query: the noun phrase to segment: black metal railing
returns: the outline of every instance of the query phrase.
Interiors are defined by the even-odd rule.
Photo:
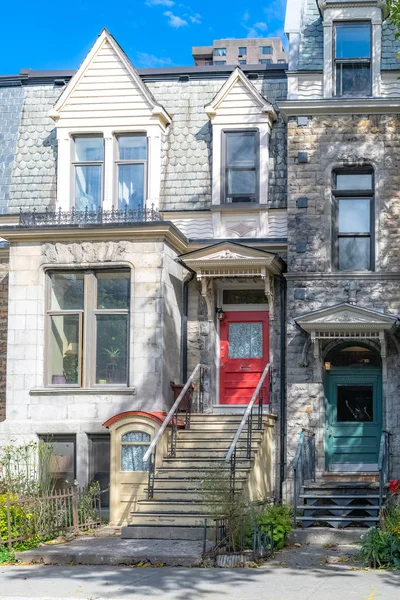
[[[24,227],[38,227],[42,226],[57,227],[70,227],[77,226],[81,227],[93,225],[110,225],[127,224],[149,222],[157,222],[163,220],[152,203],[151,207],[132,209],[125,208],[120,210],[116,209],[104,210],[100,208],[93,210],[87,207],[83,210],[77,210],[73,208],[67,211],[61,209],[51,210],[47,208],[43,211],[39,211],[35,209],[28,211],[20,209],[19,218],[19,226]]]
[[[174,403],[164,420],[160,428],[143,457],[143,461],[149,460],[148,479],[148,499],[154,498],[155,475],[156,463],[156,449],[159,441],[168,425],[171,424],[171,433],[169,457],[176,457],[177,434],[180,420],[183,422],[185,429],[190,429],[193,406],[194,393],[197,387],[198,394],[197,397],[197,406],[198,412],[203,412],[204,406],[205,371],[209,371],[209,366],[199,363],[195,368]]]
[[[230,492],[235,495],[236,481],[236,470],[237,458],[236,454],[238,441],[242,434],[247,423],[246,454],[247,459],[251,459],[253,447],[253,430],[261,431],[263,428],[263,410],[265,405],[264,400],[264,389],[263,385],[266,378],[270,371],[270,364],[268,363],[263,372],[251,399],[247,407],[237,431],[231,445],[225,458],[225,462],[230,462]],[[257,414],[256,425],[254,428],[253,409],[257,401]],[[270,401],[267,406],[270,412],[271,405]],[[269,377],[269,385],[271,385],[271,378]]]
[[[293,465],[293,501],[294,521],[296,526],[296,512],[301,489],[306,481],[315,481],[316,475],[316,460],[315,437],[315,432],[303,429],[301,433],[294,460]]]
[[[380,446],[378,461],[379,483],[379,505],[381,510],[383,504],[384,490],[385,486],[388,482],[389,478],[390,466],[390,432],[383,430],[381,435]]]

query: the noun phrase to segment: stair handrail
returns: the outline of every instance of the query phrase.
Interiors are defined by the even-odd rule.
[[[261,388],[268,373],[270,369],[270,363],[268,363],[265,368],[256,387],[251,399],[243,415],[243,416],[233,440],[227,453],[225,459],[226,463],[230,461],[235,450],[238,441],[240,436],[252,410]]]
[[[380,510],[382,507],[385,484],[388,482],[389,477],[390,447],[390,434],[387,430],[382,430],[380,442],[380,445],[378,461],[379,485],[379,504]]]
[[[195,377],[200,369],[210,370],[210,367],[202,363],[198,363],[172,406],[160,427],[157,433],[154,437],[150,444],[148,449],[143,457],[143,462],[146,462],[150,457],[157,445],[165,430],[170,422],[172,421],[175,414],[178,409],[181,402],[185,396],[189,389]]]
[[[315,481],[316,475],[315,433],[314,431],[303,428],[301,432],[295,455],[293,462],[293,505],[294,523],[296,526],[296,516],[298,500],[300,493],[300,491],[305,481],[310,480]],[[310,462],[306,463],[306,450],[309,450],[310,458]],[[306,439],[310,440],[308,449],[306,445]]]

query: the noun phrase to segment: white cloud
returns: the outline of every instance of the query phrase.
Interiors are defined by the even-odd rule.
[[[201,14],[197,13],[193,15],[190,15],[189,17],[190,21],[194,24],[201,24],[202,20]]]
[[[264,22],[258,22],[253,25],[254,28],[259,30],[262,31],[266,31],[268,28],[267,24]]]
[[[173,63],[172,59],[168,57],[158,57],[154,55],[142,52],[137,52],[136,57],[135,66],[143,68],[155,68],[166,67],[172,65]]]
[[[171,7],[176,3],[172,0],[146,0],[145,4],[148,6],[153,6],[160,5],[170,7]]]
[[[188,22],[180,17],[176,15],[174,15],[171,11],[167,11],[163,13],[168,19],[168,23],[171,27],[175,28],[179,28],[188,25]]]

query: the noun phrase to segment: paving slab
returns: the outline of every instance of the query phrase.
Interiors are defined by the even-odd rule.
[[[203,549],[203,543],[199,541],[177,540],[163,540],[143,539],[137,540],[123,539],[119,537],[103,535],[88,535],[68,542],[54,545],[43,545],[31,550],[16,553],[17,560],[26,563],[50,565],[134,565],[141,562],[153,565],[179,566],[190,567],[198,566],[201,561]]]

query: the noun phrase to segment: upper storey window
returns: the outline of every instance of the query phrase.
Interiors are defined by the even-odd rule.
[[[371,94],[371,27],[369,23],[337,23],[335,26],[335,62],[336,96],[362,96]]]
[[[259,136],[257,130],[245,130],[241,131],[224,131],[225,145],[225,179],[224,186],[226,203],[244,202],[258,202],[259,156]]]
[[[118,151],[117,161],[118,181],[118,209],[125,209],[134,210],[143,209],[146,196],[147,174],[147,137],[141,133],[136,135],[120,135],[117,137]]]
[[[214,51],[214,56],[226,56],[226,48],[215,48]]]
[[[260,46],[259,51],[260,49],[260,54],[265,55],[271,55],[272,53],[272,46]]]
[[[350,171],[337,171],[334,175],[334,188],[333,192],[335,204],[336,220],[336,262],[338,270],[373,270],[374,260],[374,245],[373,232],[374,228],[373,175],[372,170],[361,170]]]
[[[101,207],[102,201],[103,176],[104,156],[104,141],[102,136],[75,136],[73,152],[75,209],[80,210],[97,210]]]

